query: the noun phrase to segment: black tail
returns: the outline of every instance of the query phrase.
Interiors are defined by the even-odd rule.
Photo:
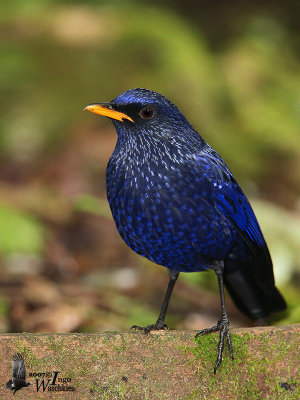
[[[254,270],[250,268],[243,268],[233,272],[224,274],[224,279],[226,287],[237,307],[245,314],[249,317],[256,320],[257,319],[263,318],[274,312],[282,311],[287,308],[285,301],[280,293],[274,285],[270,286],[266,291],[266,287],[259,282]]]
[[[286,309],[286,304],[284,299],[275,286],[272,261],[266,243],[262,246],[257,246],[253,247],[251,242],[247,241],[245,242],[244,237],[239,239],[229,255],[225,261],[224,280],[226,286],[237,307],[249,317],[253,319],[258,319],[263,318],[272,313],[282,311]]]

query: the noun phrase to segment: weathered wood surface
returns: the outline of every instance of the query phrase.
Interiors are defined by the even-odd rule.
[[[93,334],[0,334],[1,355],[0,382],[0,399],[10,399],[13,393],[5,388],[5,383],[10,379],[12,366],[11,357],[16,352],[20,352],[25,360],[27,371],[27,379],[31,385],[18,391],[13,398],[26,399],[54,399],[58,398],[73,399],[160,400],[165,399],[273,399],[300,399],[299,381],[300,325],[295,325],[231,330],[235,360],[231,360],[226,349],[222,364],[214,377],[213,372],[218,338],[218,334],[201,337],[195,343],[193,331],[171,331],[151,333],[147,336],[140,332],[104,332]],[[42,386],[37,393],[37,383]],[[44,379],[45,393],[41,380]],[[47,374],[42,378],[43,373]]]

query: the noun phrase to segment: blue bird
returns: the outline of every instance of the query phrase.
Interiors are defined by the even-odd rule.
[[[218,153],[205,142],[180,111],[169,99],[154,91],[139,88],[126,91],[111,102],[90,104],[85,110],[111,118],[118,135],[116,146],[108,162],[106,173],[107,198],[119,233],[128,246],[137,253],[167,268],[169,273],[169,283],[160,314],[155,324],[142,327],[132,326],[147,333],[153,330],[166,329],[165,318],[172,291],[180,272],[192,272],[213,269],[217,274],[221,303],[221,317],[214,327],[200,331],[196,335],[220,331],[217,361],[214,370],[214,374],[222,360],[225,339],[233,360],[233,355],[224,296],[224,283],[238,308],[253,319],[261,319],[273,312],[284,310],[286,306],[285,301],[275,286],[272,263],[266,243],[250,204],[228,167]]]

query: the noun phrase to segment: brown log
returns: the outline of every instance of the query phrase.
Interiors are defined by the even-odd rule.
[[[27,372],[27,380],[31,385],[18,391],[15,397],[21,399],[36,399],[43,398],[131,400],[191,399],[256,399],[300,399],[299,374],[300,324],[284,326],[235,329],[231,331],[235,360],[230,360],[227,348],[222,363],[215,376],[213,372],[218,342],[218,334],[207,335],[194,340],[194,331],[164,331],[152,333],[147,336],[140,332],[104,332],[93,334],[0,334],[1,357],[0,378],[0,399],[10,399],[13,393],[5,388],[5,383],[11,378],[12,356],[15,352],[21,353],[25,361]],[[36,392],[43,378],[46,389],[43,393],[43,386]]]

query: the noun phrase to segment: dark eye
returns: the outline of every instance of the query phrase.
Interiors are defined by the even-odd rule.
[[[147,119],[151,119],[154,115],[154,109],[152,107],[146,106],[148,107],[145,107],[141,110],[139,114],[142,117],[140,118]]]

